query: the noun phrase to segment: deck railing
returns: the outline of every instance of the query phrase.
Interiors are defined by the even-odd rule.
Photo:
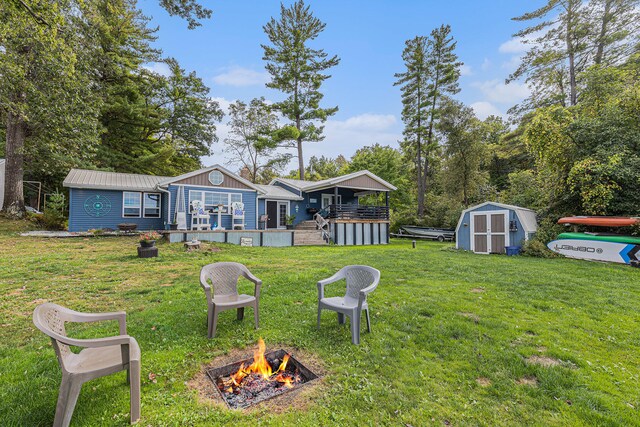
[[[333,204],[324,208],[322,213],[326,213],[324,217],[328,219],[355,220],[389,220],[389,208],[385,206],[373,206],[350,204]]]

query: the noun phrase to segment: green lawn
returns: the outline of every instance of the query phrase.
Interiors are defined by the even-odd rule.
[[[452,245],[420,241],[414,250],[410,241],[393,241],[389,246],[349,247],[250,248],[219,244],[220,251],[184,252],[181,244],[162,244],[157,259],[137,259],[134,238],[48,239],[18,237],[15,232],[23,226],[0,220],[0,270],[0,424],[11,426],[52,425],[60,374],[49,339],[33,327],[30,314],[38,303],[50,300],[80,311],[127,310],[129,333],[139,341],[142,351],[142,425],[390,425],[640,425],[640,269],[574,260],[476,255],[453,250]],[[250,354],[260,336],[270,349],[280,344],[296,347],[321,359],[327,372],[321,386],[303,410],[294,408],[276,413],[264,407],[250,412],[231,411],[199,401],[195,392],[185,384],[210,360],[238,347]],[[351,346],[348,325],[338,326],[334,313],[323,314],[321,331],[316,329],[316,280],[326,278],[346,264],[368,264],[382,271],[381,285],[370,297],[373,334],[362,333],[361,346]],[[261,329],[253,330],[250,309],[244,321],[237,321],[233,312],[222,313],[216,339],[206,339],[206,302],[198,281],[200,266],[217,261],[244,262],[264,283],[261,300]],[[128,394],[123,373],[88,383],[82,391],[73,419],[74,426],[126,425],[128,421]],[[533,355],[559,360],[559,365],[546,367],[526,362]],[[92,334],[116,333],[115,323],[92,328]],[[329,292],[340,293],[342,284],[328,285]],[[75,331],[78,336],[89,336],[85,329]],[[149,373],[156,373],[156,382],[149,380]]]

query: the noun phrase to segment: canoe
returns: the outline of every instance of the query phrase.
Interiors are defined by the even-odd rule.
[[[627,264],[640,261],[640,245],[601,241],[573,239],[562,239],[553,241],[547,244],[549,249],[555,252],[571,258]]]
[[[564,239],[590,240],[632,244],[636,244],[640,245],[640,237],[628,236],[614,234],[600,233],[573,233],[569,232],[567,233],[562,233],[558,235],[557,239],[561,240]]]
[[[558,224],[571,224],[584,225],[610,227],[622,227],[634,225],[639,222],[639,218],[631,217],[618,217],[596,216],[576,216],[572,217],[563,217],[558,220]]]
[[[441,241],[448,240],[453,240],[455,237],[455,230],[451,229],[441,229],[428,227],[408,226],[400,226],[400,235],[413,236],[437,240]]]

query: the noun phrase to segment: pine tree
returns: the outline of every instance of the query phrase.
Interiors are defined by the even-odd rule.
[[[455,52],[456,43],[451,35],[450,25],[443,25],[432,31],[429,38],[419,37],[407,41],[403,55],[406,71],[395,75],[397,79],[395,85],[401,85],[403,108],[402,117],[405,124],[403,148],[415,161],[418,186],[418,202],[417,213],[419,217],[424,216],[426,209],[425,203],[430,171],[430,159],[437,147],[435,127],[440,118],[440,102],[444,96],[459,92],[460,63]]]
[[[288,8],[281,4],[281,15],[279,19],[272,18],[263,28],[269,39],[271,45],[262,45],[267,70],[271,76],[271,80],[266,87],[279,90],[289,96],[283,101],[274,105],[292,124],[299,132],[294,144],[297,151],[300,179],[305,179],[303,151],[303,142],[315,142],[323,140],[323,126],[317,126],[317,122],[324,123],[329,116],[333,115],[338,111],[338,107],[328,108],[321,108],[320,103],[323,97],[320,88],[322,84],[330,75],[322,73],[340,63],[337,56],[329,57],[323,49],[315,49],[309,46],[310,42],[316,39],[325,28],[325,24],[315,17],[303,0],[299,0]]]

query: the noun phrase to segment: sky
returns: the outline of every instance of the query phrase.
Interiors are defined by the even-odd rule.
[[[524,82],[515,82],[505,85],[505,78],[514,71],[526,47],[511,36],[525,25],[510,19],[542,5],[543,0],[447,0],[306,0],[315,16],[326,23],[326,28],[311,45],[340,58],[340,64],[330,70],[331,78],[325,81],[321,89],[324,94],[323,107],[339,106],[339,111],[325,123],[325,141],[304,144],[305,163],[312,156],[336,157],[341,154],[348,158],[359,148],[377,143],[397,147],[402,135],[400,88],[394,86],[394,74],[403,71],[402,53],[405,41],[418,35],[428,36],[431,30],[443,24],[451,24],[453,37],[457,42],[456,52],[463,63],[460,81],[461,92],[454,97],[473,107],[480,120],[492,114],[505,116],[508,109],[528,96],[529,92]],[[265,70],[261,45],[269,43],[262,27],[272,18],[280,15],[280,2],[273,0],[201,1],[213,11],[213,16],[196,29],[188,31],[186,22],[178,17],[170,17],[159,5],[158,0],[141,0],[138,5],[151,20],[150,26],[159,26],[155,47],[162,49],[164,56],[176,58],[182,67],[197,74],[210,89],[210,96],[219,102],[223,110],[236,99],[246,101],[262,96],[271,101],[280,101],[285,95],[265,87],[269,77]],[[220,163],[237,171],[237,165],[229,164],[222,142],[228,131],[227,116],[217,125],[220,142],[212,145],[212,155],[202,159],[205,166]],[[165,64],[158,63],[147,66],[161,73],[169,71]],[[295,169],[295,159],[289,169]]]

